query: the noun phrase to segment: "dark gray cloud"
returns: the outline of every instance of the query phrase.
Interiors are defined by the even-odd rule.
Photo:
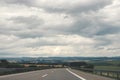
[[[44,25],[44,20],[41,19],[36,16],[22,17],[24,16],[17,16],[19,17],[15,17],[8,19],[11,21],[16,24],[24,24],[22,25],[30,29],[33,29],[42,25],[43,23]]]
[[[103,29],[103,27],[98,24],[100,22],[98,21],[97,20],[93,18],[88,16],[84,16],[81,14],[82,15],[76,16],[78,17],[74,19],[76,19],[74,23],[75,24],[73,24],[68,27],[61,27],[59,26],[55,28],[54,29],[59,32],[60,31],[62,32],[60,33],[67,34],[75,34],[80,35],[86,37],[90,37],[88,38],[93,37],[97,34],[97,33]],[[90,14],[91,13],[88,13],[84,15]]]
[[[30,38],[39,37],[43,36],[44,33],[42,32],[42,28],[38,28],[41,27],[42,27],[43,23],[44,25],[44,20],[41,19],[36,16],[31,16],[27,17],[21,16],[17,16],[19,17],[12,17],[8,19],[7,18],[8,23],[13,23],[11,25],[7,25],[3,24],[0,25],[1,26],[0,29],[0,33],[3,34],[10,35],[14,35],[18,36],[22,38]]]
[[[120,32],[120,27],[114,27],[116,26],[109,27],[111,26],[107,27],[103,28],[98,32],[97,31],[96,35],[104,35],[111,34],[115,34]]]
[[[88,3],[84,3],[84,1],[78,1],[79,2],[73,5],[75,6],[70,5],[66,5],[68,4],[67,2],[65,6],[64,4],[59,6],[60,5],[56,6],[52,6],[55,4],[52,4],[48,6],[42,7],[47,11],[53,13],[58,13],[63,12],[61,13],[75,14],[75,15],[78,14],[85,12],[94,11],[99,11],[97,10],[101,9],[106,6],[112,3],[112,1],[108,0],[102,0],[98,1],[94,0],[90,0],[89,2],[88,0]],[[85,1],[87,2],[86,0]],[[79,3],[81,4],[78,4]],[[66,7],[67,6],[69,7]]]
[[[22,5],[31,6],[34,1],[28,0],[1,0],[0,2],[4,2],[8,4],[17,4]]]
[[[72,14],[76,13],[80,14],[78,13],[84,12],[95,11],[100,9],[106,6],[107,5],[111,4],[113,2],[109,0],[102,0],[98,1],[94,0],[87,1],[89,0],[81,1],[77,0],[73,1],[65,0],[67,1],[62,0],[54,1],[53,0],[49,1],[45,0],[45,1],[40,0],[36,0],[32,1],[33,0],[29,1],[31,0],[1,0],[1,2],[4,2],[10,4],[18,4],[27,6],[31,7],[35,7],[42,8],[47,11],[50,12],[55,13],[59,13],[61,12],[66,13],[64,12],[71,14],[72,12]],[[54,4],[55,3],[57,4]]]

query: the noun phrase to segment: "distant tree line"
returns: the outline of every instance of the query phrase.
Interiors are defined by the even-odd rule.
[[[4,60],[0,60],[0,68],[23,68],[24,66],[20,64],[16,63],[9,63],[7,60],[3,59]]]
[[[61,63],[57,62],[59,63],[46,63],[42,64],[44,63],[40,64],[30,64],[29,67],[39,67],[36,65],[48,65],[48,67],[56,67],[56,65],[61,65],[61,67],[67,67],[65,66],[71,67],[84,68],[93,69],[94,67],[94,65],[90,64],[89,64],[86,62],[65,62]],[[2,60],[0,60],[0,68],[24,68],[25,67],[24,64],[16,63],[11,63],[4,59]]]
[[[87,62],[70,62],[68,65],[71,67],[84,68],[93,69],[94,67],[94,65],[86,63]]]

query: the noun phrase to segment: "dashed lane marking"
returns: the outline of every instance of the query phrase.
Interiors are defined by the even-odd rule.
[[[41,77],[45,77],[49,74],[46,74]]]
[[[53,70],[52,72],[54,72]]]

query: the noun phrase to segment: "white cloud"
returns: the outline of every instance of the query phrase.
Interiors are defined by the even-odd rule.
[[[119,17],[120,9],[120,4],[119,0],[102,0],[98,1],[94,0],[83,0],[85,1],[76,0],[72,1],[68,0],[36,0],[32,1],[28,0],[1,0],[0,3],[0,56],[8,56],[6,57],[15,56],[120,56],[119,52],[120,50],[119,42],[120,36],[120,21]]]

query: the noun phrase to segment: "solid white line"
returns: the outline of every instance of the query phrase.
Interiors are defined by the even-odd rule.
[[[45,77],[49,74],[46,74],[41,77]]]
[[[68,69],[66,69],[67,71],[77,77],[82,80],[86,80],[86,79],[76,74]]]

